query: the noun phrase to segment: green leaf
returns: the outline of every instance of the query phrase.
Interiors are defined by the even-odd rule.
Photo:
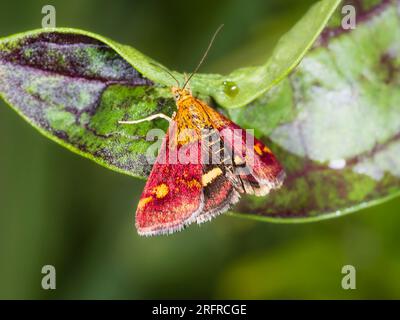
[[[249,197],[236,208],[235,212],[248,213],[246,216],[264,220],[294,222],[316,220],[344,214],[392,198],[400,193],[400,37],[399,2],[383,1],[367,8],[359,7],[357,28],[346,33],[340,28],[330,27],[321,36],[317,44],[307,55],[293,74],[271,90],[245,108],[230,110],[229,114],[232,119],[244,127],[253,127],[266,144],[270,145],[282,162],[288,176],[282,189],[265,198]]]
[[[112,169],[135,176],[146,176],[150,168],[144,155],[151,142],[145,140],[147,131],[160,126],[166,128],[166,124],[155,121],[136,126],[123,126],[118,124],[118,120],[141,118],[157,112],[172,113],[175,106],[168,89],[156,84],[144,77],[109,46],[92,37],[66,29],[60,31],[35,31],[2,40],[0,44],[0,91],[4,99],[24,118],[47,137],[61,144],[67,148]],[[143,59],[139,54],[135,55],[132,48],[132,55],[138,60]]]
[[[218,104],[225,108],[232,108],[241,107],[249,103],[267,91],[290,73],[301,60],[317,38],[327,23],[340,2],[340,0],[327,0],[319,2],[312,6],[303,18],[286,34],[280,39],[271,56],[264,65],[257,67],[250,67],[238,69],[226,76],[217,76],[213,77],[198,75],[192,83],[192,87],[200,92],[214,97]],[[230,89],[235,86],[234,92]]]
[[[151,168],[144,155],[148,147],[154,142],[145,140],[146,133],[153,128],[167,129],[162,120],[133,126],[118,125],[118,120],[142,118],[154,113],[161,112],[171,115],[175,107],[169,88],[176,84],[161,65],[131,47],[119,44],[104,37],[85,31],[67,28],[37,30],[19,34],[0,40],[0,93],[6,102],[26,120],[46,136],[73,151],[116,171],[139,177],[147,176]],[[283,39],[268,63],[260,68],[260,73],[264,68],[277,69],[278,59],[282,62],[279,70],[290,68],[300,59],[305,49],[317,35],[316,31],[303,33],[307,23],[320,30],[329,17],[336,1],[326,0],[314,6],[308,14]],[[234,104],[227,100],[226,105],[231,107],[267,90],[276,79],[267,72],[265,82],[246,89],[254,80],[253,75],[244,70],[236,72],[236,76],[228,77],[237,82],[240,89]],[[191,83],[193,90],[205,97],[210,95],[224,104],[224,77],[219,75],[196,75]],[[301,35],[301,40],[290,50],[288,40]],[[174,72],[175,76],[183,84],[184,75]],[[280,58],[279,53],[284,51],[289,52]],[[313,20],[312,14],[318,14],[318,18]],[[277,77],[283,76],[278,72]]]
[[[255,128],[257,134],[274,150],[286,169],[288,177],[283,188],[267,197],[244,199],[235,210],[247,216],[276,221],[302,221],[342,214],[396,195],[399,191],[399,152],[398,139],[400,135],[399,102],[399,31],[398,2],[385,0],[362,2],[369,5],[360,7],[357,29],[344,32],[338,25],[341,15],[338,7],[339,1],[325,0],[317,3],[279,42],[268,61],[262,66],[239,69],[226,76],[215,74],[198,74],[192,79],[191,86],[196,94],[205,99],[214,98],[218,107],[225,108],[231,118],[245,128]],[[138,177],[145,177],[151,168],[144,154],[153,143],[145,138],[149,130],[155,128],[166,129],[167,124],[163,119],[131,126],[119,125],[117,120],[138,119],[160,112],[171,115],[176,108],[169,89],[175,83],[161,65],[131,47],[119,44],[96,34],[74,29],[62,28],[31,31],[0,40],[0,94],[11,107],[43,134],[67,148],[116,171]],[[173,72],[181,83],[185,80],[182,74]]]

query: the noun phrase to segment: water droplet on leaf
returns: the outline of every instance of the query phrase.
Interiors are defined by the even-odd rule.
[[[224,89],[224,93],[230,97],[233,98],[239,93],[239,88],[236,82],[230,81],[224,81],[223,83]]]

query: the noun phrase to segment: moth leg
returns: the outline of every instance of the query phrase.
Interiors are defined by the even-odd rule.
[[[162,118],[170,122],[172,121],[172,118],[162,113],[157,113],[159,114],[154,114],[145,118],[140,119],[136,120],[124,121],[118,121],[119,124],[135,124],[148,121],[151,121],[158,118]]]

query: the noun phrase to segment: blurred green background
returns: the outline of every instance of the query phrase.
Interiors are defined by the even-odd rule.
[[[287,298],[400,298],[400,232],[399,199],[341,218],[316,223],[287,225],[265,223],[224,216],[200,227],[194,226],[170,237],[140,238],[133,227],[134,213],[144,182],[105,169],[64,149],[40,135],[0,100],[0,298],[97,298],[135,299],[142,298],[249,298],[264,299]],[[1,1],[0,20],[0,37],[41,27],[41,7],[46,4],[55,5],[57,12],[57,25],[80,28],[102,34],[122,43],[129,44],[173,69],[189,72],[198,61],[212,33],[221,22],[225,24],[203,68],[202,72],[226,72],[238,67],[261,63],[272,49],[278,38],[294,24],[314,1],[281,0],[165,1],[109,1],[105,0],[35,1]],[[55,265],[57,272],[57,289],[52,291],[41,290],[41,267],[47,264]],[[344,291],[341,287],[341,267],[348,263],[357,268],[357,290]]]

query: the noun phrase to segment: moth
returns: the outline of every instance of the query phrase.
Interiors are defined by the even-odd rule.
[[[164,114],[155,114],[143,119],[128,121],[118,121],[122,124],[134,124],[159,118],[167,119],[170,124],[138,204],[136,215],[136,227],[139,235],[148,236],[168,234],[178,231],[195,222],[199,224],[206,222],[226,211],[239,200],[241,194],[251,194],[264,197],[273,189],[279,188],[282,184],[285,176],[284,170],[270,149],[252,135],[199,99],[194,97],[188,85],[191,78],[195,75],[205,58],[221,26],[215,33],[208,47],[196,69],[186,80],[183,86],[179,86],[179,82],[171,73],[166,70],[176,81],[178,85],[171,88],[171,92],[175,100],[177,110],[171,118]]]

